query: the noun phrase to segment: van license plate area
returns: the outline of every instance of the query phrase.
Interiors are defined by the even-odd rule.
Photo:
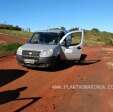
[[[24,59],[24,63],[33,64],[35,63],[35,60],[33,59]]]

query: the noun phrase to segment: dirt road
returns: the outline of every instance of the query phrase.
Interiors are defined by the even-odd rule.
[[[81,64],[69,64],[61,65],[53,70],[39,70],[27,69],[17,64],[14,56],[5,57],[0,59],[0,112],[113,112],[113,47],[85,47],[84,49],[84,53],[88,55],[85,63]]]

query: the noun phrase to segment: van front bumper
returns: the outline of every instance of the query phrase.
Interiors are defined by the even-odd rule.
[[[21,55],[16,55],[16,58],[19,64],[20,63],[22,65],[30,67],[44,67],[42,66],[46,67],[44,66],[49,66],[53,64],[54,62],[55,64],[55,62],[57,58],[57,57],[54,56],[50,57],[41,57],[35,58],[31,58],[27,57],[29,58],[26,57],[26,58]],[[29,63],[25,63],[24,59],[25,60],[26,59],[30,59],[34,60],[34,63],[33,64]]]

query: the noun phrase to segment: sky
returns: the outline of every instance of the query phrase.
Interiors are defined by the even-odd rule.
[[[17,25],[24,28],[31,28],[32,31],[36,31],[46,29],[55,27],[59,27],[63,26],[69,29],[73,27],[78,27],[82,29],[86,29],[97,28],[101,30],[102,31],[106,31],[113,32],[113,0],[0,0],[0,23],[4,23],[8,24]]]

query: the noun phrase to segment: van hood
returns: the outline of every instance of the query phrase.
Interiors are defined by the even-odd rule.
[[[57,45],[51,45],[37,44],[32,44],[26,43],[28,44],[25,44],[21,46],[22,50],[27,50],[40,51],[52,49],[56,49],[55,48],[59,46]]]

